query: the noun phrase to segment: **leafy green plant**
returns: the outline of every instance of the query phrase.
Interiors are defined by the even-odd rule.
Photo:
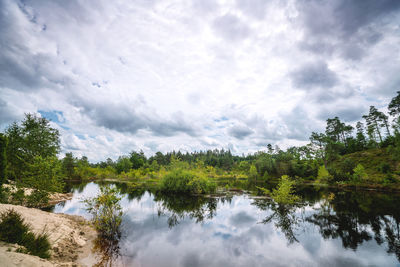
[[[353,170],[354,172],[352,176],[352,181],[357,183],[362,181],[368,178],[368,176],[363,165],[359,164]]]
[[[291,180],[290,179],[287,175],[283,175],[279,183],[277,189],[272,190],[272,197],[277,203],[284,204],[294,204],[294,203],[299,201],[300,197],[295,195],[294,192],[293,186],[295,182]]]
[[[317,178],[318,182],[324,182],[326,183],[331,181],[333,177],[332,176],[325,167],[323,165],[318,168],[318,174]]]
[[[108,185],[100,187],[100,193],[95,197],[88,199],[84,200],[85,205],[86,203],[87,210],[92,216],[92,222],[100,237],[106,239],[110,240],[119,239],[121,234],[120,231],[120,226],[122,222],[122,214],[123,216],[122,208],[120,204],[121,197],[119,196],[119,192],[117,188]]]
[[[283,175],[280,180],[278,185],[277,188],[272,190],[272,192],[269,190],[261,187],[257,187],[264,195],[268,195],[272,197],[274,201],[280,204],[286,204],[290,205],[294,204],[300,200],[300,197],[294,194],[294,190],[293,187],[295,182],[290,179],[288,175]]]

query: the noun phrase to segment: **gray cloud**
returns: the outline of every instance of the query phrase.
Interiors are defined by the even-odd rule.
[[[263,19],[265,17],[266,13],[266,9],[269,2],[264,0],[237,0],[236,3],[238,7],[241,11],[242,12],[259,20]]]
[[[43,26],[36,21],[36,15],[22,4],[18,5],[3,0],[0,4],[0,45],[1,49],[0,58],[0,87],[6,87],[21,91],[30,91],[42,88],[56,88],[69,82],[69,80],[57,67],[62,61],[54,55],[55,51],[33,48],[28,44],[37,42],[41,38]],[[39,32],[37,37],[32,37],[27,30]]]
[[[242,139],[252,134],[253,132],[252,130],[245,126],[242,126],[236,125],[229,128],[228,133],[232,136],[238,139]]]
[[[142,149],[149,154],[177,149],[188,151],[217,148],[229,148],[238,153],[247,153],[264,148],[266,144],[293,145],[303,143],[312,131],[317,131],[328,117],[336,116],[351,121],[358,119],[369,105],[385,106],[399,89],[399,59],[395,56],[400,54],[398,27],[400,16],[398,1],[345,1],[309,0],[285,1],[239,0],[224,2],[194,0],[190,3],[145,0],[122,2],[98,0],[95,5],[89,1],[22,1],[0,0],[0,127],[22,117],[24,112],[32,112],[57,110],[63,112],[66,121],[61,124],[56,122],[62,131],[64,152],[74,149],[74,153],[90,155],[95,160],[118,156],[131,147]]]
[[[124,133],[136,134],[140,130],[147,130],[158,136],[163,136],[165,137],[172,136],[179,133],[185,133],[191,136],[198,136],[198,130],[188,124],[183,117],[183,114],[179,112],[174,113],[170,119],[161,118],[152,112],[146,113],[139,113],[134,109],[123,104],[101,103],[97,103],[86,100],[73,103],[78,107],[83,107],[83,113],[91,118],[98,126],[102,126],[112,130]],[[136,104],[140,104],[139,100]]]
[[[230,221],[233,225],[237,226],[241,226],[249,224],[252,224],[256,222],[256,218],[253,217],[248,214],[247,212],[241,211],[230,217]]]
[[[384,25],[391,23],[397,20],[391,15],[397,15],[397,12],[400,8],[400,2],[396,0],[389,0],[377,1],[373,0],[357,1],[349,1],[343,0],[333,1],[301,0],[297,2],[297,7],[300,14],[299,18],[303,24],[306,34],[304,40],[300,43],[300,47],[317,53],[322,53],[338,51],[340,56],[346,59],[357,60],[361,60],[367,53],[368,48],[379,42],[383,37],[382,33]]]
[[[358,120],[362,120],[362,115],[366,114],[368,110],[368,107],[363,105],[358,104],[355,104],[347,106],[342,106],[324,107],[320,110],[318,114],[318,118],[321,120],[327,120],[328,118],[332,118],[336,116],[337,116],[342,120],[348,122],[353,122]]]
[[[213,27],[217,34],[221,35],[220,36],[228,41],[239,41],[245,39],[250,35],[251,31],[249,27],[242,21],[236,16],[231,14],[226,14],[222,16],[215,19],[213,23]]]
[[[290,77],[294,86],[298,88],[302,88],[308,90],[312,89],[314,87],[330,88],[334,86],[338,83],[338,78],[336,74],[328,68],[326,63],[322,61],[315,61],[317,62],[308,63],[300,67],[296,70],[290,73]]]

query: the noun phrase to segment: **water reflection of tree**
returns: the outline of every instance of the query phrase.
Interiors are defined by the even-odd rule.
[[[109,266],[113,266],[117,265],[118,260],[121,255],[119,241],[120,243],[120,238],[117,238],[112,240],[101,238],[97,237],[94,242],[93,251],[97,256],[97,262],[94,266],[98,267]]]
[[[174,227],[182,220],[186,217],[191,219],[195,219],[196,223],[202,222],[207,219],[212,219],[216,215],[216,211],[218,200],[214,198],[207,198],[196,196],[179,195],[175,195],[155,194],[154,200],[159,204],[158,211],[158,216],[164,215],[168,215],[168,223],[170,228]]]
[[[323,201],[315,210],[316,212],[306,218],[306,221],[318,226],[322,237],[326,239],[332,238],[333,239],[340,238],[342,242],[343,247],[356,250],[361,244],[374,238],[379,245],[386,244],[388,253],[395,253],[400,262],[400,239],[399,222],[400,208],[397,203],[399,203],[399,196],[378,194],[373,194],[365,192],[343,192],[336,194],[335,198],[329,201]]]
[[[294,242],[298,242],[295,233],[295,228],[299,226],[301,221],[301,217],[296,213],[296,209],[299,208],[299,205],[282,205],[275,202],[271,200],[257,199],[252,203],[262,210],[268,211],[272,211],[272,214],[263,219],[260,223],[267,224],[271,222],[275,222],[275,227],[279,228],[286,238],[290,244]]]

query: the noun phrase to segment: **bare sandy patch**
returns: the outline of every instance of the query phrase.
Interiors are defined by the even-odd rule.
[[[10,246],[0,245],[0,262],[7,262],[8,266],[85,266],[80,262],[91,253],[92,243],[96,236],[96,232],[83,217],[74,215],[58,214],[47,212],[37,209],[7,204],[0,204],[0,213],[9,209],[13,209],[21,214],[25,221],[31,225],[31,229],[36,233],[42,233],[43,231],[48,234],[52,248],[50,261],[46,261],[34,256],[18,253],[8,251]],[[39,265],[30,265],[32,261]],[[8,261],[2,261],[7,257]],[[53,265],[47,265],[48,263]]]

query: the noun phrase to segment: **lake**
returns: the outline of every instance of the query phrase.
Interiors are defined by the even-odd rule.
[[[321,188],[310,186],[295,189],[302,200],[297,206],[283,206],[267,199],[255,198],[248,194],[234,193],[228,196],[211,198],[161,195],[142,190],[130,190],[126,184],[116,184],[121,190],[123,197],[121,201],[124,213],[121,239],[113,259],[118,266],[400,266],[400,195],[370,191],[350,191],[342,192],[335,189]],[[93,182],[72,188],[73,199],[54,206],[53,212],[79,215],[90,218],[81,199],[95,196],[99,190],[99,185]]]

